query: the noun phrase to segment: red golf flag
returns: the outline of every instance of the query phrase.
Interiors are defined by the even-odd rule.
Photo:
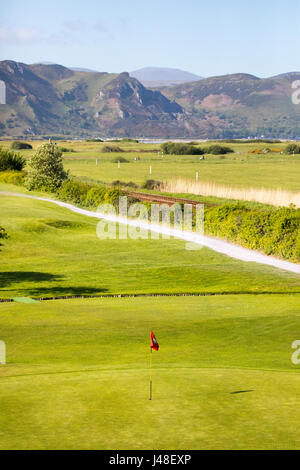
[[[150,348],[153,349],[157,351],[159,350],[159,345],[153,332],[152,330],[151,333],[151,337]]]

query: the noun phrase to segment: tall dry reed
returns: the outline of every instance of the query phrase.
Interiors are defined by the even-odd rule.
[[[206,196],[213,196],[223,198],[249,201],[253,201],[276,206],[288,206],[293,203],[296,207],[300,207],[300,192],[296,192],[280,189],[252,188],[239,188],[228,185],[222,185],[210,182],[195,181],[187,179],[179,178],[179,179],[167,181],[161,184],[160,189],[162,191],[172,193],[187,193]]]

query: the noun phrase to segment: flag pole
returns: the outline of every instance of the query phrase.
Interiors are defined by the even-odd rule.
[[[152,349],[150,346],[150,398],[148,399],[152,400]]]

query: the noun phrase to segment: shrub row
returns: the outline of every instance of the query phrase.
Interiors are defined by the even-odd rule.
[[[259,250],[269,255],[275,255],[296,262],[300,262],[300,209],[296,209],[292,207],[275,209],[268,212],[255,209],[249,209],[240,204],[228,205],[207,209],[205,215],[205,230],[207,234],[226,239],[253,250]]]
[[[6,172],[0,172],[0,182],[3,183],[17,185],[24,185],[25,175],[25,173],[21,171],[8,171]]]
[[[182,155],[200,155],[209,154],[218,155],[222,155],[235,152],[231,148],[224,146],[218,145],[214,145],[205,148],[195,147],[193,143],[184,144],[180,143],[167,142],[161,145],[161,149],[165,154]]]
[[[57,197],[62,200],[85,206],[92,207],[97,207],[98,205],[103,203],[112,204],[117,207],[118,207],[119,197],[123,194],[119,187],[112,188],[108,188],[104,186],[96,186],[86,183],[75,180],[69,179],[63,183],[57,192]]]

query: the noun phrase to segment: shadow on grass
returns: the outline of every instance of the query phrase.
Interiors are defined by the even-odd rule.
[[[86,286],[79,286],[73,287],[69,286],[63,287],[52,286],[54,287],[44,288],[27,289],[26,292],[29,296],[36,298],[46,298],[61,297],[65,296],[68,297],[77,296],[100,295],[103,293],[108,292],[108,289],[99,287],[99,288],[88,287]]]
[[[49,298],[65,296],[69,297],[76,296],[100,295],[103,293],[108,291],[108,289],[100,287],[78,286],[63,285],[63,282],[66,276],[40,272],[27,272],[18,271],[14,272],[4,272],[0,273],[0,289],[3,289],[14,284],[18,283],[20,284],[25,283],[25,287],[21,286],[15,288],[12,286],[9,290],[17,290],[16,295],[20,296],[40,298],[44,297]],[[40,282],[49,282],[51,283],[49,287],[40,287]],[[33,283],[30,287],[26,283]]]
[[[229,393],[233,395],[234,394],[240,394],[254,392],[254,390],[239,390],[241,391],[236,391]]]
[[[0,272],[0,288],[6,287],[14,283],[31,282],[35,282],[35,283],[47,281],[56,281],[62,279],[64,276],[47,273],[41,272],[31,272],[18,271],[14,272]]]

